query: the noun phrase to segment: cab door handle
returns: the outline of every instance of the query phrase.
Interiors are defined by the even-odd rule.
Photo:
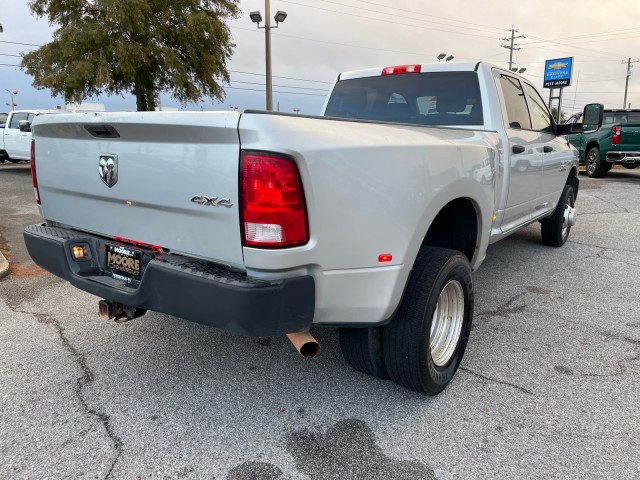
[[[512,153],[516,154],[520,154],[525,152],[525,147],[520,145],[513,145],[512,149]]]

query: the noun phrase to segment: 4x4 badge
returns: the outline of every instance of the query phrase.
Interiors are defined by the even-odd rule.
[[[117,155],[113,154],[101,154],[99,158],[99,173],[100,177],[105,185],[109,187],[113,187],[117,183],[118,177],[118,159]]]

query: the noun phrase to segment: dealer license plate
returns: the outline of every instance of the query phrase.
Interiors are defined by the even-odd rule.
[[[105,269],[115,278],[127,281],[137,280],[141,280],[142,255],[142,251],[119,245],[110,244],[106,244],[106,248]]]

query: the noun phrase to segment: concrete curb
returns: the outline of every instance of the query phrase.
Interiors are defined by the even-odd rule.
[[[9,263],[1,252],[0,253],[0,279],[8,275],[10,267]]]

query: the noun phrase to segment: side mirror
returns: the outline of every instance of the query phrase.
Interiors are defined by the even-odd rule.
[[[555,131],[557,136],[584,133],[590,133],[598,130],[602,126],[604,107],[602,104],[589,104],[585,106],[583,114],[583,123],[576,122],[567,124],[555,124]]]
[[[22,132],[31,132],[31,123],[27,120],[20,120],[19,123],[19,130]]]
[[[603,122],[603,118],[604,106],[601,104],[589,104],[584,107],[583,122],[583,132],[587,133],[597,131],[601,127]]]
[[[563,124],[555,124],[555,131],[557,136],[573,134],[578,134],[583,132],[583,123],[577,123]]]

